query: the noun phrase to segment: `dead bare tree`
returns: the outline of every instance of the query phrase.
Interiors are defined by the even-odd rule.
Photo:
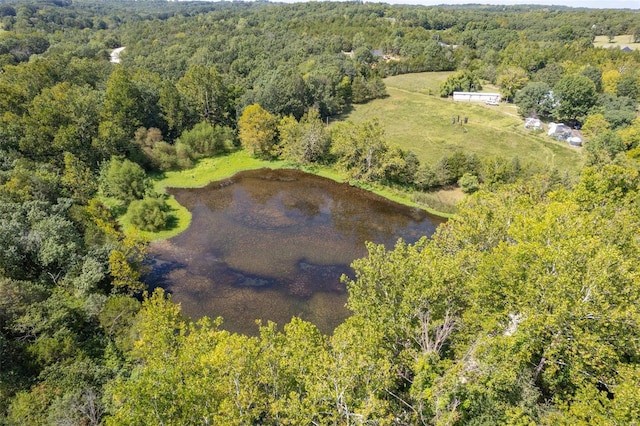
[[[431,309],[421,309],[417,315],[420,328],[420,332],[414,339],[421,349],[423,353],[427,353],[432,352],[439,353],[448,338],[454,330],[457,324],[456,318],[451,313],[449,309],[446,310],[442,319],[438,324],[434,326]]]

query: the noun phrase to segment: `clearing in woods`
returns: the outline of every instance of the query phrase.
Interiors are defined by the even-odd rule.
[[[500,156],[511,158],[518,156],[523,164],[529,162],[544,167],[552,166],[572,174],[576,174],[582,163],[581,149],[571,147],[567,144],[550,138],[543,132],[538,133],[526,130],[523,121],[518,115],[515,105],[502,103],[498,107],[476,102],[465,103],[439,97],[439,86],[451,72],[434,72],[402,75],[386,78],[385,82],[389,96],[360,105],[355,105],[352,111],[341,118],[359,123],[377,117],[385,129],[387,140],[391,143],[414,152],[422,162],[434,164],[443,156],[450,155],[457,150],[476,154],[481,157]],[[482,91],[496,92],[496,87],[487,87]]]
[[[611,48],[619,48],[628,47],[634,50],[640,49],[640,43],[634,43],[634,35],[621,35],[614,37],[613,42],[609,42],[609,37],[605,35],[600,36],[596,36],[594,40],[594,47]]]

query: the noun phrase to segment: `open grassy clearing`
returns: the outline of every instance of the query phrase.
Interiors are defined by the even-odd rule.
[[[620,35],[615,37],[613,42],[609,42],[609,37],[604,35],[601,36],[596,36],[593,43],[594,47],[612,48],[617,47],[623,48],[621,47],[627,46],[632,49],[636,50],[640,49],[640,43],[633,43],[634,39],[633,35]]]
[[[401,90],[429,95],[439,96],[440,86],[453,72],[447,71],[445,72],[435,72],[412,74],[404,74],[387,78],[384,83],[389,87],[391,82],[394,88]]]
[[[459,149],[482,157],[498,155],[509,158],[518,156],[523,163],[530,162],[539,166],[553,166],[562,171],[577,172],[581,164],[581,150],[549,138],[545,134],[529,132],[523,126],[523,122],[517,115],[517,110],[511,105],[490,106],[480,103],[462,103],[438,97],[433,89],[450,73],[422,73],[389,77],[385,81],[389,95],[386,99],[378,99],[363,105],[358,105],[344,118],[356,122],[361,122],[377,117],[385,128],[388,141],[415,152],[421,161],[434,165],[443,155],[449,155]],[[458,123],[458,116],[462,122],[467,117],[468,124]],[[428,95],[430,88],[435,95]]]
[[[385,79],[388,88],[391,81],[393,88],[430,95],[439,96],[440,86],[449,76],[455,73],[454,71],[445,71],[441,72],[432,72],[405,74],[395,76]],[[498,87],[490,84],[483,84],[483,88],[480,92],[499,92]]]

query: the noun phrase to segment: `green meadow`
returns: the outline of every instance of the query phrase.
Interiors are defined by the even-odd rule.
[[[581,150],[550,138],[543,133],[537,133],[526,130],[515,106],[506,104],[491,106],[480,103],[464,103],[438,97],[439,85],[451,73],[440,72],[400,75],[385,79],[389,97],[378,99],[362,105],[356,105],[343,119],[359,123],[376,117],[385,126],[387,141],[414,152],[422,162],[434,164],[443,156],[461,150],[483,157],[500,155],[509,158],[518,156],[523,163],[529,162],[536,165],[557,167],[560,171],[577,172],[581,164]],[[484,90],[492,92],[492,87]]]

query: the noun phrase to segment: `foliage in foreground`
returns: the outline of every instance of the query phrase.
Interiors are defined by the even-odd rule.
[[[383,424],[591,424],[595,422],[629,424],[638,418],[640,374],[640,348],[633,338],[639,334],[640,275],[636,231],[640,225],[638,210],[640,177],[636,168],[610,165],[586,169],[573,193],[559,188],[546,178],[511,185],[496,193],[480,192],[470,197],[458,214],[432,237],[409,246],[400,241],[392,251],[370,244],[368,257],[354,262],[355,278],[347,281],[352,316],[329,337],[321,335],[313,325],[296,318],[279,332],[273,324],[261,327],[259,337],[232,335],[205,319],[195,325],[181,318],[177,307],[157,292],[145,302],[134,327],[136,339],[125,357],[135,361],[130,372],[108,383],[107,424],[137,424],[161,421],[166,424],[222,423],[227,424],[347,424],[372,422]]]

